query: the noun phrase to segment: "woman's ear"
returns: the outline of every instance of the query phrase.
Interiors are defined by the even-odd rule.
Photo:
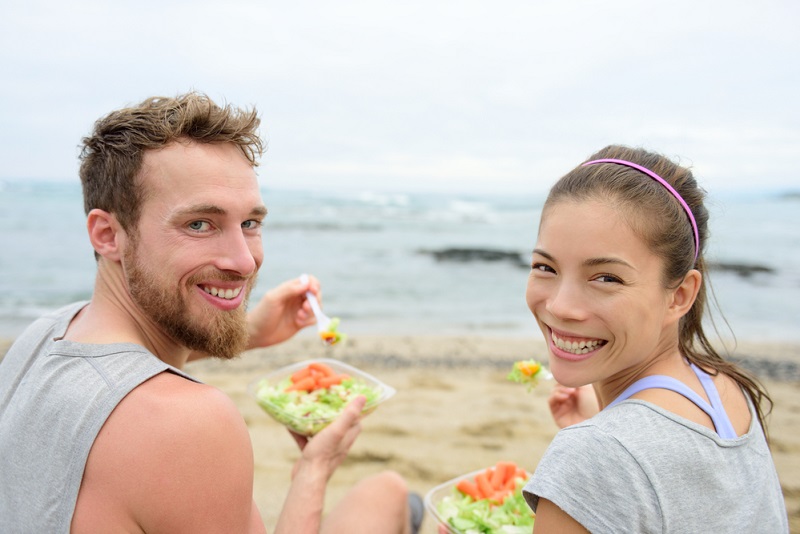
[[[92,209],[87,216],[87,228],[90,241],[97,255],[104,257],[112,261],[120,261],[122,254],[120,244],[120,238],[122,233],[124,233],[115,216],[108,212],[98,209]]]
[[[679,286],[671,291],[670,301],[668,303],[668,314],[673,318],[678,320],[689,312],[696,299],[702,283],[702,275],[697,269],[692,269],[687,274]]]

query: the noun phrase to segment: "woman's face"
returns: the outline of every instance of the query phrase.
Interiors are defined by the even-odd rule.
[[[558,382],[568,386],[621,381],[626,382],[660,354],[677,346],[677,326],[667,315],[669,292],[662,285],[662,262],[632,230],[617,209],[604,202],[563,200],[549,206],[543,214],[526,293],[527,302],[548,342],[551,370]]]

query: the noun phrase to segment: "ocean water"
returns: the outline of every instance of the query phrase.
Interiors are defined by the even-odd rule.
[[[253,298],[257,298],[269,287],[307,271],[322,280],[325,311],[342,319],[342,331],[352,335],[382,333],[398,335],[475,334],[494,336],[539,336],[524,299],[528,270],[510,261],[439,262],[430,252],[451,248],[499,250],[517,253],[526,262],[534,245],[543,196],[479,196],[434,194],[265,190],[263,194],[269,211],[264,230],[265,260]],[[734,333],[739,340],[800,341],[800,198],[778,193],[712,195],[710,200],[712,240],[708,255],[710,261],[766,266],[774,271],[746,276],[720,271],[711,273],[712,286],[724,318],[714,309],[714,320],[726,340]],[[5,181],[0,185],[0,337],[13,337],[41,313],[91,295],[96,267],[85,231],[80,189],[78,183]]]

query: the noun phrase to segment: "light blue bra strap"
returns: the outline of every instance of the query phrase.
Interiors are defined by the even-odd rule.
[[[633,395],[642,391],[655,388],[671,390],[682,395],[687,398],[714,419],[711,413],[712,408],[706,401],[695,392],[683,383],[676,379],[665,375],[652,375],[640,379],[627,388],[613,401],[606,407],[609,408],[629,398]]]
[[[712,408],[712,412],[708,414],[710,416],[719,436],[724,439],[734,439],[739,436],[734,429],[726,413],[717,389],[711,376],[706,373],[695,365],[691,363],[691,366],[701,383],[710,401]]]
[[[734,439],[738,437],[725,411],[718,393],[711,377],[692,364],[693,370],[698,377],[711,403],[707,402],[688,386],[673,377],[661,375],[648,376],[640,379],[627,388],[605,408],[609,408],[644,390],[656,388],[671,390],[682,395],[691,401],[701,409],[710,417],[719,436],[724,439]]]

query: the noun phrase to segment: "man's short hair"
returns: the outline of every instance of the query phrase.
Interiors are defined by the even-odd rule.
[[[217,105],[204,93],[190,92],[176,97],[151,97],[137,105],[113,111],[95,123],[92,133],[82,140],[80,175],[86,213],[96,208],[114,214],[125,231],[135,236],[143,200],[146,195],[139,178],[145,151],[162,148],[176,141],[185,140],[203,143],[234,143],[255,168],[265,148],[257,132],[260,122],[256,110]]]

